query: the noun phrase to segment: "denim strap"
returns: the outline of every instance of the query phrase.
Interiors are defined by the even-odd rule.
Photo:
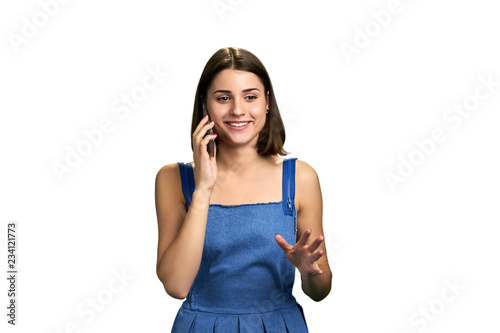
[[[194,176],[192,167],[191,163],[178,162],[181,178],[182,188],[186,203],[186,209],[189,209],[195,187]]]
[[[295,206],[294,207],[295,189],[295,174],[296,158],[290,158],[283,161],[283,169],[282,190],[283,202],[282,200],[283,211],[285,215],[294,216]]]

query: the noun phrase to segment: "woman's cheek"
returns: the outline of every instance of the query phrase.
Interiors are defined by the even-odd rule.
[[[262,118],[265,117],[266,112],[265,105],[261,106],[262,105],[254,105],[249,111],[249,112],[254,119]]]

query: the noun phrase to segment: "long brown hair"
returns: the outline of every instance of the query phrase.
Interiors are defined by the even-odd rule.
[[[266,69],[260,60],[252,53],[244,49],[238,48],[228,47],[217,50],[208,61],[202,73],[197,87],[192,118],[191,135],[191,147],[193,148],[192,134],[201,120],[202,116],[202,106],[200,102],[200,96],[204,97],[202,102],[206,103],[207,90],[210,85],[217,74],[223,70],[228,69],[240,70],[253,73],[258,76],[264,86],[265,92],[269,92],[269,113],[267,113],[265,125],[259,134],[257,149],[258,153],[265,156],[270,155],[281,155],[283,156],[289,154],[283,148],[285,140],[285,130],[275,97],[271,81]]]

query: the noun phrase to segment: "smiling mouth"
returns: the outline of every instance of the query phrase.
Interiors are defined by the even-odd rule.
[[[250,122],[246,121],[248,122],[226,122],[226,124],[227,124],[234,127],[242,127],[248,124]]]

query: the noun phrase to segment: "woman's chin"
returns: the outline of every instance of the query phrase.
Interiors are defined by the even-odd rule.
[[[225,146],[233,148],[235,148],[256,147],[257,140],[253,140],[249,138],[243,139],[245,138],[223,138],[225,139],[219,141],[219,146],[225,147]]]

